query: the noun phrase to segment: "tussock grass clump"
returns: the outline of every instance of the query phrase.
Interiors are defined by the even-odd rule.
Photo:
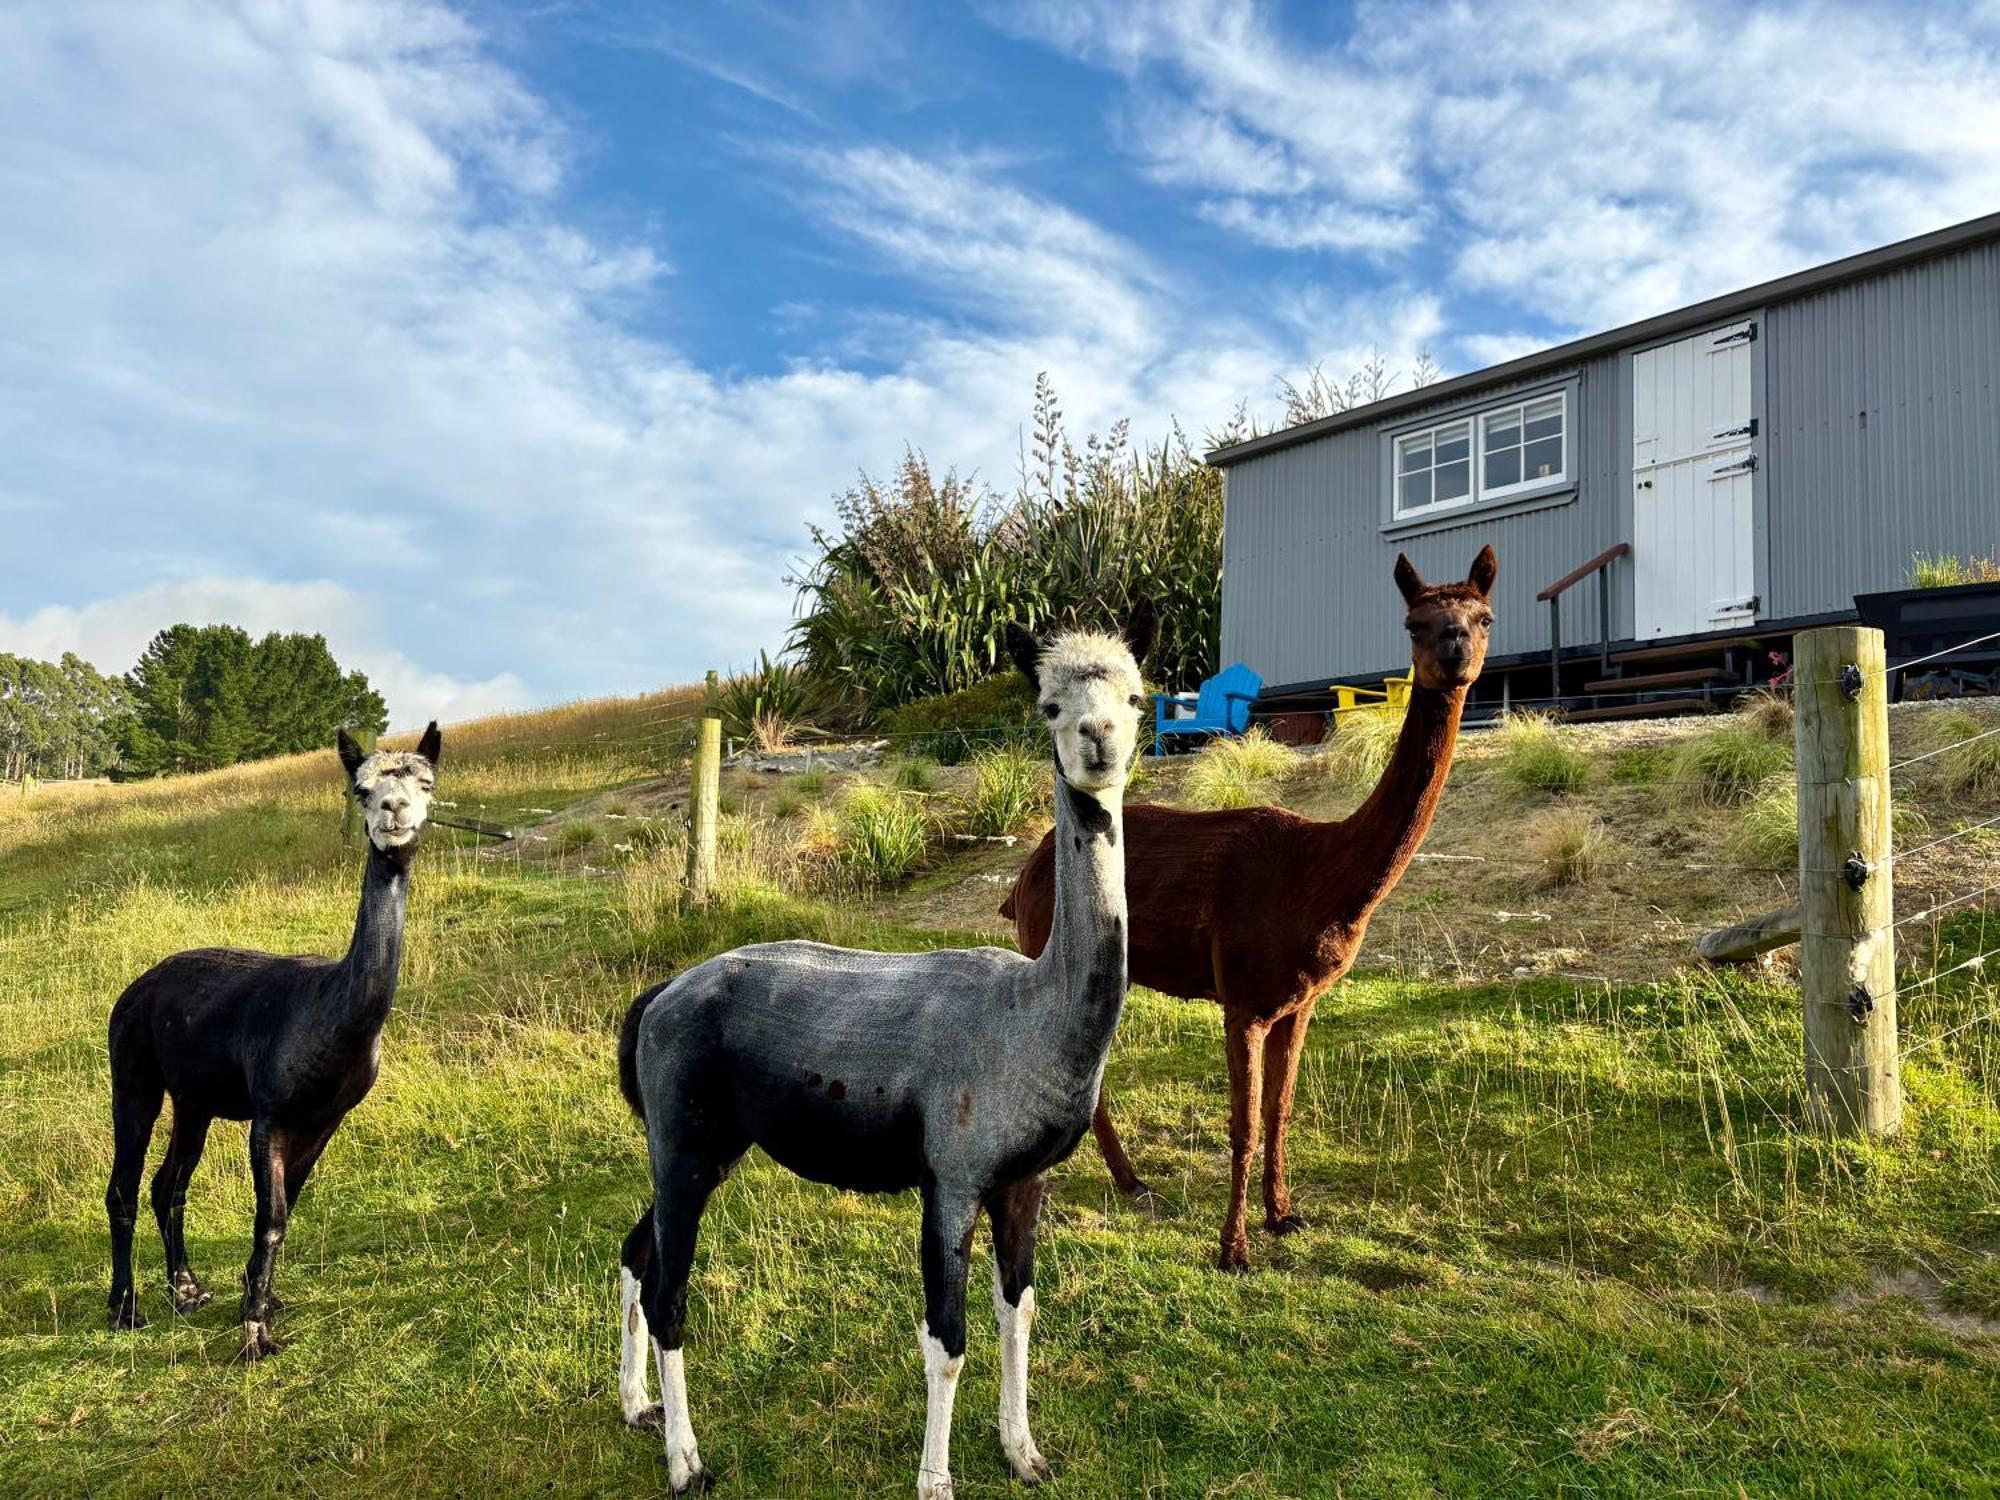
[[[1961,708],[1940,712],[1929,724],[1926,737],[1931,747],[1946,751],[1935,759],[1939,776],[1946,790],[1954,795],[1981,798],[2000,793],[2000,734],[1988,734],[2000,726],[2000,719],[1988,719]]]
[[[851,788],[817,831],[817,841],[831,867],[867,890],[901,883],[923,863],[936,831],[936,822],[920,794],[863,784]]]
[[[809,798],[817,798],[825,794],[831,776],[825,765],[816,763],[809,766],[792,780],[791,785],[798,793]]]
[[[1616,750],[1611,757],[1610,777],[1613,782],[1622,785],[1642,785],[1654,783],[1666,777],[1669,773],[1671,757],[1667,750],[1658,746],[1634,746]]]
[[[1736,703],[1735,714],[1744,723],[1773,740],[1791,742],[1795,732],[1795,716],[1793,702],[1789,696],[1766,689],[1761,689],[1745,695]]]
[[[1369,787],[1379,781],[1391,759],[1405,719],[1403,709],[1384,706],[1356,710],[1337,715],[1332,738],[1321,759],[1328,777],[1349,786]]]
[[[1253,727],[1242,736],[1214,740],[1199,753],[1182,782],[1182,801],[1196,809],[1213,810],[1253,806],[1267,799],[1274,785],[1296,769],[1299,759],[1297,751],[1270,738],[1260,727]]]
[[[1585,757],[1571,745],[1567,731],[1550,715],[1535,711],[1509,712],[1499,729],[1501,777],[1519,790],[1557,794],[1572,792],[1583,783],[1589,766]]]
[[[1015,832],[1047,801],[1049,789],[1045,761],[1022,745],[1007,745],[982,750],[972,759],[972,785],[964,803],[965,831],[979,836],[996,836]]]
[[[928,793],[934,789],[933,773],[937,762],[921,756],[910,756],[895,761],[890,768],[890,784],[899,790],[921,793]]]
[[[1766,779],[1736,814],[1722,844],[1727,855],[1745,863],[1785,867],[1797,862],[1799,850],[1797,788],[1795,779],[1787,774]],[[1892,833],[1897,847],[1928,832],[1930,820],[1917,808],[1897,800],[1892,807]]]
[[[1673,785],[1713,805],[1743,803],[1768,781],[1791,770],[1793,759],[1790,737],[1774,733],[1773,714],[1734,715],[1687,738],[1674,750],[1669,778]]]
[[[565,853],[575,852],[588,847],[596,841],[599,831],[595,825],[587,820],[578,819],[565,824],[558,838],[558,848]]]
[[[1989,554],[1983,557],[1964,558],[1953,555],[1939,555],[1915,554],[1912,559],[1910,574],[1911,586],[1918,589],[1948,587],[1971,583],[2000,581],[2000,554]]]
[[[1609,845],[1603,822],[1593,814],[1578,808],[1560,808],[1547,811],[1530,828],[1528,846],[1532,857],[1542,862],[1535,883],[1545,888],[1562,888],[1584,883],[1595,874]]]

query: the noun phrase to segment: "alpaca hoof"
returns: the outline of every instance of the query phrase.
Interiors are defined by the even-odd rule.
[[[657,1461],[669,1469],[669,1483],[672,1494],[706,1493],[715,1483],[712,1473],[698,1466],[690,1468],[683,1462],[678,1464],[664,1454]],[[683,1477],[675,1477],[678,1469]]]
[[[664,1410],[661,1404],[656,1403],[635,1412],[625,1414],[623,1419],[627,1425],[635,1429],[645,1431],[657,1431],[664,1427]]]
[[[1130,1185],[1121,1189],[1133,1207],[1151,1216],[1157,1216],[1165,1210],[1165,1201],[1160,1193],[1144,1180],[1135,1178]]]
[[[242,1323],[242,1344],[237,1357],[241,1363],[254,1363],[279,1352],[280,1346],[271,1336],[267,1323],[252,1320]]]
[[[1250,1269],[1250,1261],[1247,1244],[1239,1244],[1224,1245],[1218,1261],[1218,1268],[1225,1272],[1235,1274],[1247,1274]]]
[[[135,1301],[128,1299],[122,1303],[113,1305],[109,1312],[109,1322],[112,1329],[120,1331],[134,1331],[144,1328],[147,1324],[146,1318],[138,1311]]]
[[[1010,1468],[1018,1481],[1024,1485],[1032,1486],[1051,1481],[1054,1476],[1052,1467],[1044,1456],[1031,1448],[1026,1454],[1018,1455],[1011,1453],[1007,1455]]]
[[[1281,1237],[1310,1228],[1310,1221],[1299,1215],[1289,1212],[1282,1215],[1267,1218],[1266,1225],[1267,1231],[1274,1236]]]
[[[170,1298],[175,1314],[182,1316],[191,1315],[208,1305],[213,1299],[213,1294],[190,1275],[173,1283],[170,1287]]]

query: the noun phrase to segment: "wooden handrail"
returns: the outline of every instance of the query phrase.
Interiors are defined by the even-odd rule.
[[[1536,597],[1538,602],[1551,601],[1599,569],[1619,558],[1628,555],[1631,549],[1630,542],[1621,542],[1614,545],[1539,592]]]

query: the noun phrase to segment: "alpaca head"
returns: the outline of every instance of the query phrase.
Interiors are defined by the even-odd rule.
[[[1072,786],[1094,793],[1122,788],[1134,752],[1144,691],[1139,665],[1153,644],[1156,620],[1150,600],[1142,599],[1132,610],[1121,635],[1072,630],[1044,642],[1016,624],[1006,630],[1010,655],[1035,689],[1038,710],[1050,727],[1059,771]]]
[[[434,792],[436,770],[441,758],[441,736],[435,720],[427,728],[415,752],[364,752],[343,728],[338,734],[338,752],[352,783],[352,793],[362,807],[368,838],[374,847],[385,852],[414,844],[426,820]]]
[[[1478,678],[1484,663],[1494,616],[1488,599],[1497,574],[1497,559],[1490,544],[1475,557],[1465,582],[1428,586],[1405,555],[1399,555],[1394,575],[1407,607],[1406,628],[1412,640],[1414,679],[1418,686],[1439,690],[1468,686]]]

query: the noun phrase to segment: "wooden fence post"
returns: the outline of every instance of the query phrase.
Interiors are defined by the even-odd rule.
[[[711,711],[701,718],[691,781],[689,809],[690,817],[686,885],[689,895],[698,902],[708,899],[715,882],[721,748],[721,719]]]
[[[343,771],[343,787],[341,835],[343,845],[351,845],[359,826],[359,805],[352,793],[352,788]],[[377,734],[373,731],[361,727],[347,731],[365,755],[372,754],[377,747]]]
[[[1795,638],[1793,668],[1800,845],[1801,960],[1808,1106],[1816,1122],[1836,1132],[1881,1135],[1897,1130],[1901,1114],[1893,916],[1892,840],[1885,647],[1880,630],[1842,625],[1802,632]]]

